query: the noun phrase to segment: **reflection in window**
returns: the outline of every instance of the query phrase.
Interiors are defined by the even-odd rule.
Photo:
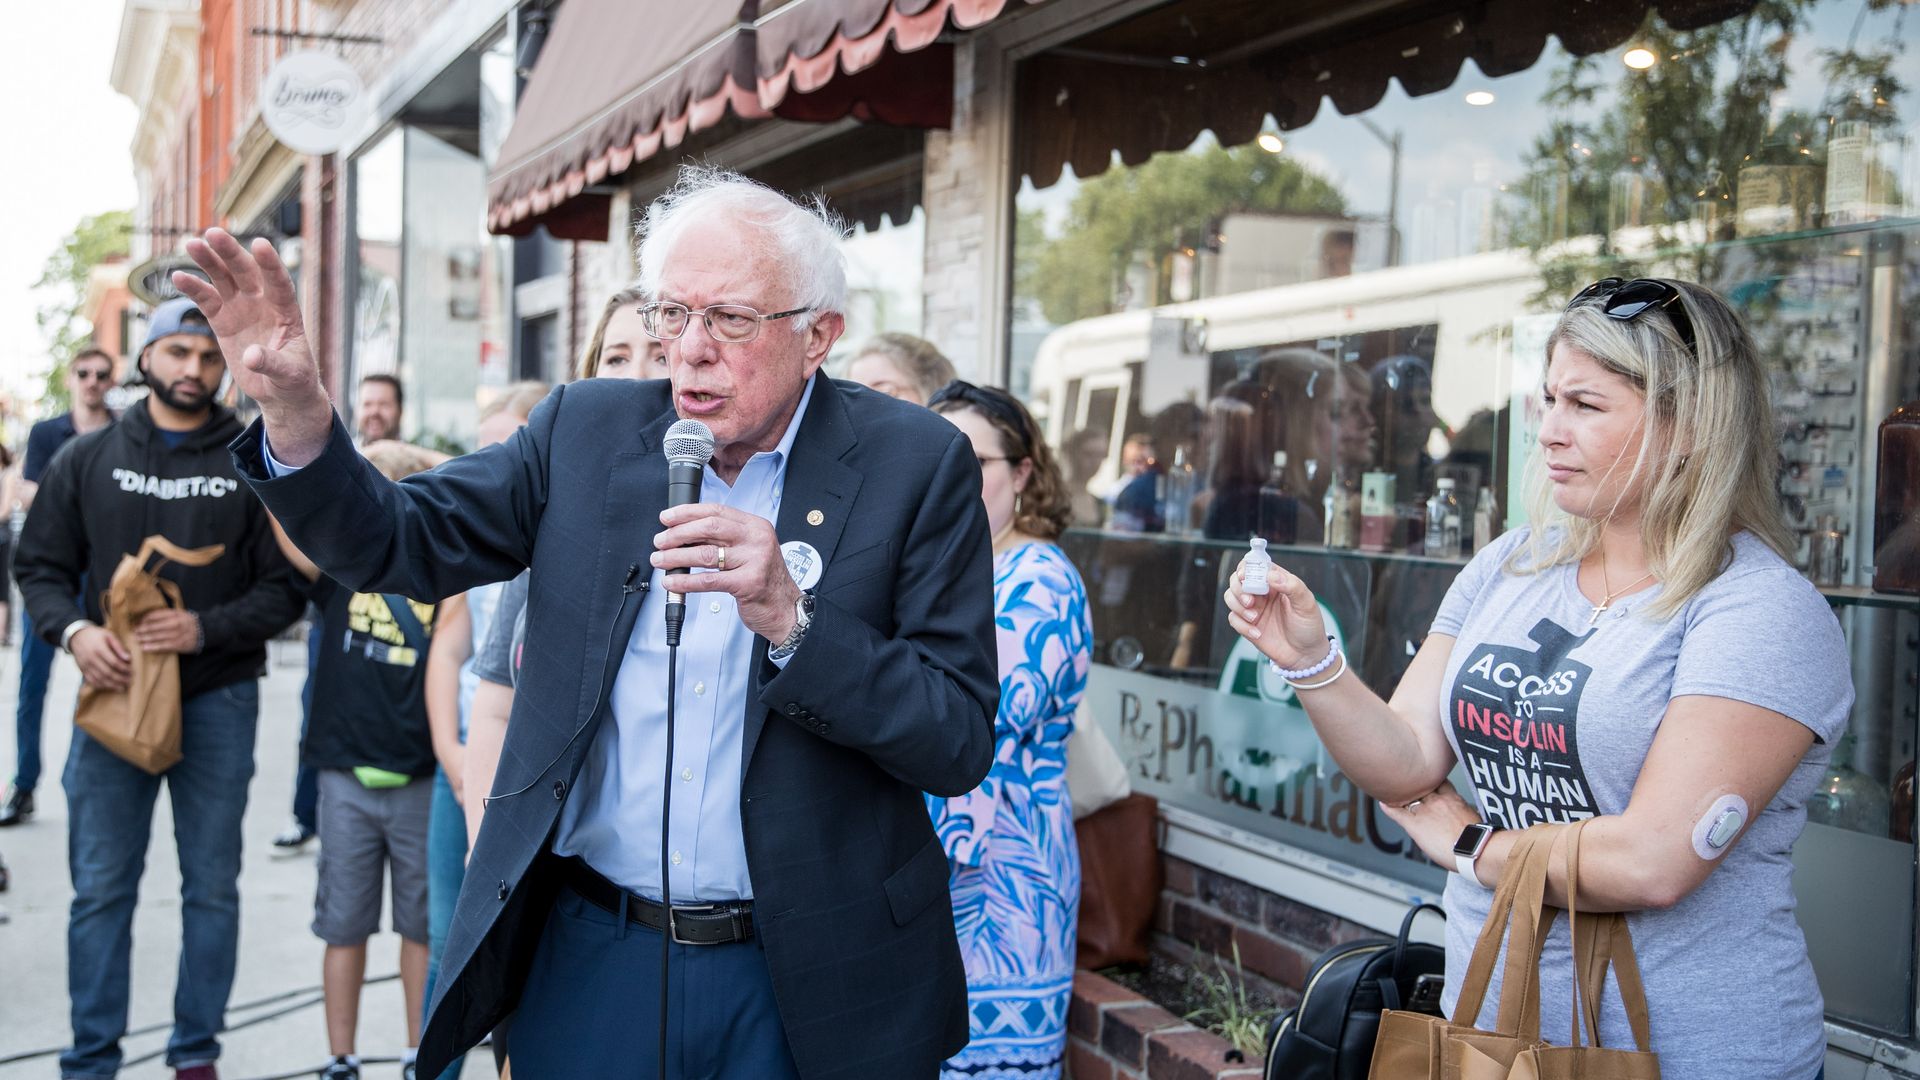
[[[1677,0],[1646,16],[1647,5],[1522,5],[1493,1],[1435,15],[1371,9],[1307,38],[1222,15],[1222,5],[1172,2],[1020,63],[1010,379],[1062,450],[1077,502],[1069,546],[1088,583],[1102,668],[1192,686],[1234,687],[1232,637],[1219,613],[1218,592],[1250,533],[1266,536],[1296,565],[1347,592],[1334,600],[1356,668],[1375,689],[1391,690],[1463,558],[1527,516],[1544,337],[1570,294],[1602,275],[1696,279],[1729,297],[1746,317],[1771,370],[1782,439],[1778,489],[1804,569],[1832,591],[1854,652],[1858,704],[1796,860],[1824,882],[1888,865],[1867,892],[1802,890],[1802,914],[1831,1014],[1895,1033],[1911,1027],[1913,761],[1920,704],[1911,611],[1864,592],[1872,565],[1874,432],[1892,407],[1917,395],[1909,326],[1920,301],[1920,163],[1913,5],[1862,0],[1797,0],[1719,8]],[[1845,953],[1869,917],[1879,940],[1905,943],[1870,956]]]

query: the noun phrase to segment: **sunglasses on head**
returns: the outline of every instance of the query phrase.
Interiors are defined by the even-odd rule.
[[[1598,301],[1602,314],[1623,322],[1630,322],[1651,310],[1663,311],[1691,354],[1698,357],[1695,335],[1679,289],[1669,282],[1645,278],[1629,280],[1616,277],[1607,277],[1590,284],[1573,297],[1567,306],[1568,311],[1580,305]]]
[[[990,392],[964,380],[955,379],[936,391],[928,402],[928,408],[937,410],[940,405],[947,403],[958,403],[973,407],[1013,433],[1027,433],[1027,426],[1018,410],[1009,405],[1009,399],[994,392]],[[1022,441],[1031,436],[1020,434]]]

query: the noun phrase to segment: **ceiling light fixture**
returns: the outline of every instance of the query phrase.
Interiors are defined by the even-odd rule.
[[[1651,50],[1644,47],[1635,47],[1626,51],[1622,56],[1622,61],[1624,65],[1633,70],[1644,71],[1654,67],[1659,58]]]
[[[1491,105],[1496,99],[1492,92],[1484,90],[1469,91],[1465,96],[1466,103],[1473,106],[1484,106]]]
[[[1270,132],[1263,132],[1256,139],[1257,144],[1262,150],[1274,154],[1278,154],[1284,151],[1285,147],[1284,140],[1277,134]]]

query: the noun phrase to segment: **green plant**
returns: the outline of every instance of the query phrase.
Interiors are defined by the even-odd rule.
[[[1220,1036],[1249,1058],[1265,1055],[1265,1035],[1274,1014],[1273,1010],[1257,1007],[1247,988],[1238,946],[1236,941],[1232,947],[1232,965],[1230,971],[1226,962],[1216,955],[1210,955],[1213,970],[1209,972],[1203,963],[1195,963],[1189,985],[1189,998],[1203,1003],[1184,1018]]]

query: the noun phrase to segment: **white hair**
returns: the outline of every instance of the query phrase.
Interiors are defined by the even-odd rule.
[[[840,245],[849,230],[816,194],[801,203],[733,171],[708,166],[684,165],[674,186],[651,204],[636,231],[638,240],[639,287],[649,299],[657,299],[669,252],[682,234],[696,222],[716,215],[758,230],[793,291],[792,306],[811,310],[790,320],[796,332],[804,332],[821,314],[845,312],[847,301],[846,266]]]

